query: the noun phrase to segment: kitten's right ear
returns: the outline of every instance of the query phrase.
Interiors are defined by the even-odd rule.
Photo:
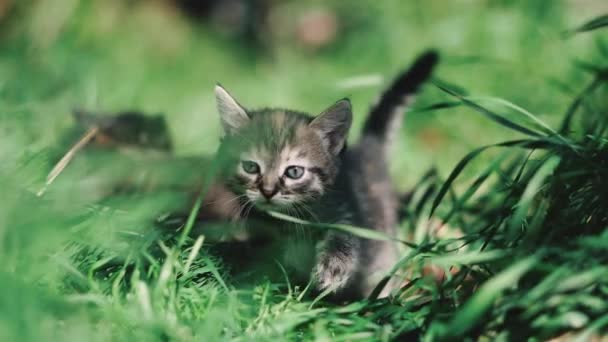
[[[344,146],[352,120],[352,109],[350,101],[347,99],[342,99],[324,111],[315,118],[312,121],[309,126],[317,131],[329,151],[337,156]]]
[[[237,131],[245,125],[250,119],[245,110],[221,85],[217,84],[215,88],[215,93],[217,106],[223,127],[226,134],[231,134]]]

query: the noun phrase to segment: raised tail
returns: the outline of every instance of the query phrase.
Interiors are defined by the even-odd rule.
[[[391,140],[391,137],[400,125],[404,111],[403,107],[409,105],[413,96],[421,85],[431,76],[433,70],[439,59],[437,52],[430,50],[418,57],[409,69],[400,74],[393,82],[388,89],[384,91],[377,103],[372,107],[363,128],[362,136],[372,136],[381,140]]]
[[[437,52],[429,51],[420,56],[408,70],[399,75],[382,95],[376,105],[372,107],[364,126],[359,143],[350,150],[348,171],[362,222],[362,226],[369,227],[391,236],[396,236],[396,229],[399,221],[398,216],[399,200],[390,176],[387,158],[393,136],[398,131],[405,111],[403,107],[410,104],[412,97],[418,89],[430,76],[438,60]],[[378,276],[385,274],[394,268],[399,258],[399,254],[393,242],[362,239],[360,243],[360,253],[365,256],[359,261],[358,274],[354,282],[362,295],[375,297],[384,297],[401,285],[395,280],[379,282]]]

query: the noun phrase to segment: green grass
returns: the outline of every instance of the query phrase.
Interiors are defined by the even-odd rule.
[[[465,2],[360,1],[356,6],[333,0],[330,5],[351,18],[354,24],[332,46],[312,54],[287,41],[276,46],[270,56],[247,49],[150,2],[133,2],[128,9],[119,1],[48,1],[22,1],[0,25],[0,190],[3,195],[0,216],[0,340],[328,340],[455,339],[521,340],[533,335],[539,340],[570,332],[583,336],[605,333],[608,326],[608,217],[608,172],[606,78],[608,39],[605,28],[567,36],[563,34],[608,10],[601,0],[577,7],[569,2],[552,2],[552,6],[530,1]],[[65,134],[73,124],[69,111],[76,106],[107,111],[130,109],[166,114],[177,156],[209,156],[217,147],[220,131],[211,87],[219,80],[248,106],[286,106],[314,112],[344,96],[351,96],[356,113],[354,139],[368,107],[383,86],[379,83],[345,89],[339,85],[355,76],[378,75],[387,80],[428,46],[438,48],[443,58],[434,83],[428,85],[408,117],[393,158],[393,170],[400,189],[415,188],[400,232],[409,243],[395,272],[411,280],[394,300],[362,301],[336,307],[287,282],[266,279],[239,285],[225,271],[222,260],[210,254],[211,241],[197,235],[171,234],[154,226],[154,218],[175,209],[191,210],[185,194],[169,190],[102,197],[101,190],[115,182],[131,167],[152,168],[165,178],[186,179],[188,165],[162,165],[104,154],[78,157],[41,198],[36,196],[58,156],[66,152]],[[463,234],[440,239],[429,233],[428,219],[430,214]],[[446,279],[439,284],[425,272],[431,264],[445,271]],[[266,265],[280,274],[280,266]],[[449,108],[433,110],[444,102]],[[438,173],[426,173],[434,165]]]

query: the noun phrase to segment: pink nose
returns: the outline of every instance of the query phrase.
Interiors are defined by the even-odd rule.
[[[270,188],[260,187],[260,191],[263,196],[268,200],[270,200],[278,191],[279,190],[275,187],[276,188]]]

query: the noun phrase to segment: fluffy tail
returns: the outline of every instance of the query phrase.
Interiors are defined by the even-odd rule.
[[[362,133],[363,137],[368,136],[372,136],[381,140],[391,140],[391,136],[397,131],[401,121],[405,106],[409,105],[413,96],[421,85],[429,78],[433,70],[439,59],[437,52],[431,50],[426,52],[416,59],[410,68],[399,75],[385,92],[381,96],[379,100],[371,109],[364,126]]]

